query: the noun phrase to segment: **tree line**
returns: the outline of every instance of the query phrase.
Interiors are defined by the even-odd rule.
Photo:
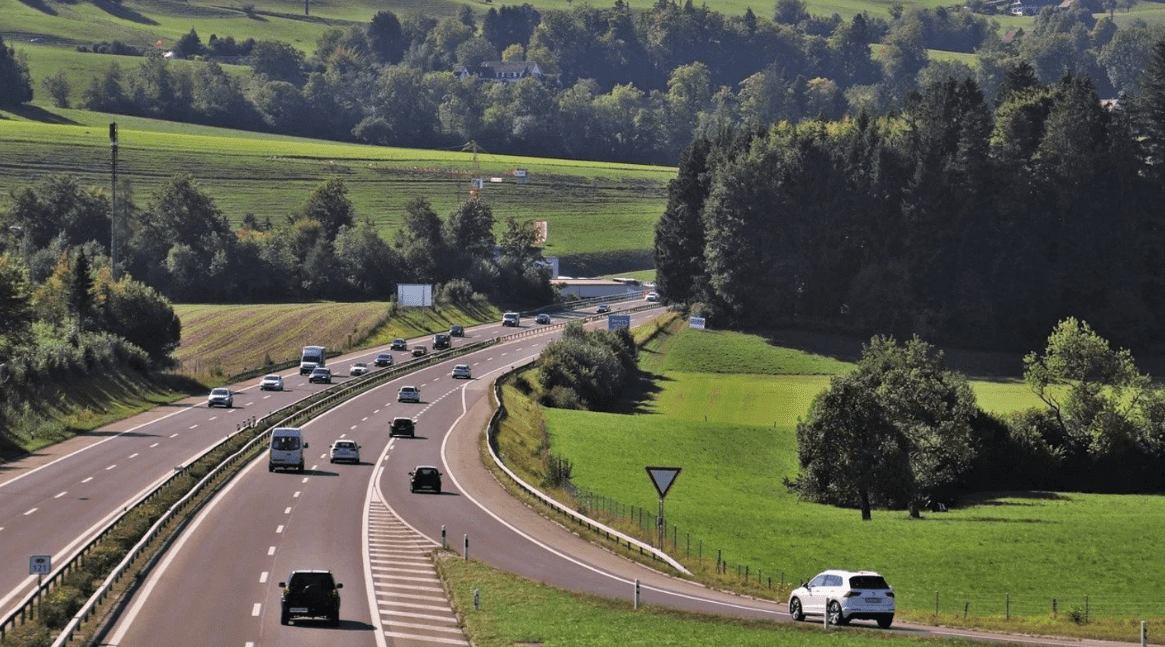
[[[170,300],[182,302],[262,302],[322,299],[349,300],[395,298],[397,283],[437,283],[452,301],[467,302],[477,293],[502,301],[543,303],[553,300],[548,269],[542,265],[532,222],[507,218],[500,239],[493,234],[495,219],[490,205],[472,199],[461,204],[442,219],[425,198],[415,198],[406,205],[404,223],[391,242],[383,239],[370,220],[360,220],[341,179],[326,180],[307,195],[301,207],[274,222],[247,214],[239,230],[233,230],[219,207],[191,175],[176,175],[154,192],[143,208],[131,196],[119,201],[117,219],[110,219],[110,201],[104,190],[82,186],[71,175],[55,175],[12,191],[12,207],[0,215],[0,224],[10,229],[6,251],[26,260],[32,282],[44,282],[61,258],[82,251],[107,265],[118,257],[117,271],[127,273]],[[108,246],[118,240],[116,255]]]
[[[985,14],[993,5],[975,3],[965,12],[945,8],[891,9],[886,18],[861,13],[849,19],[811,15],[802,0],[778,0],[770,16],[728,16],[704,7],[659,0],[641,12],[618,0],[610,7],[539,11],[528,5],[495,7],[478,17],[467,6],[457,15],[438,19],[380,11],[367,24],[326,31],[309,55],[285,42],[185,34],[170,50],[175,57],[205,60],[192,68],[175,69],[159,48],[143,48],[145,61],[132,70],[113,64],[82,91],[86,109],[393,146],[450,147],[475,139],[485,150],[564,158],[673,164],[692,139],[737,124],[755,127],[781,120],[836,119],[863,111],[872,116],[895,114],[910,91],[942,78],[973,79],[991,100],[1008,70],[1025,61],[1043,84],[1054,82],[1066,71],[1091,80],[1101,97],[1134,91],[1151,44],[1162,37],[1162,29],[1134,21],[1120,29],[1111,17],[1094,17],[1109,7],[1098,0],[1082,0],[1070,8],[1046,7],[1032,28],[1007,35]],[[483,61],[531,61],[549,75],[510,83],[483,82],[454,73],[477,70]],[[57,105],[69,102],[68,83],[61,73],[40,83]],[[975,53],[975,65],[929,59],[928,48]],[[229,74],[216,61],[248,62],[250,78]],[[83,46],[89,52],[134,50],[116,42]],[[33,87],[23,67],[24,93],[30,101]],[[4,80],[5,58],[0,54],[0,80]]]
[[[696,302],[719,327],[791,325],[869,335],[918,336],[944,345],[1018,351],[1032,347],[1061,317],[1075,316],[1091,322],[1124,347],[1161,352],[1160,328],[1165,322],[1165,227],[1163,222],[1165,127],[1165,43],[1156,44],[1141,83],[1146,90],[1110,107],[1101,103],[1089,79],[1068,74],[1053,84],[1042,84],[1026,63],[1010,70],[993,105],[973,81],[947,79],[910,94],[899,116],[785,124],[697,141],[686,151],[655,234],[655,260],[660,293],[670,302]]]
[[[958,503],[962,493],[986,490],[1055,490],[1119,492],[1160,492],[1165,482],[1160,466],[1165,456],[1165,390],[1139,371],[1129,350],[1116,350],[1085,322],[1069,317],[1055,326],[1042,352],[1030,352],[1025,358],[1024,381],[1047,406],[1000,417],[981,411],[964,375],[945,368],[942,354],[916,336],[902,345],[888,336],[874,336],[866,346],[854,373],[833,378],[829,387],[815,398],[807,418],[796,429],[800,474],[794,479],[786,479],[785,486],[807,500],[860,509],[863,519],[870,519],[874,508],[909,509],[912,516]]]

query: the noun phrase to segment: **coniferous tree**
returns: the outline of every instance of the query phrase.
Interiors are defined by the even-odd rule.
[[[27,63],[11,46],[6,45],[0,36],[0,108],[12,108],[33,100],[33,86]]]

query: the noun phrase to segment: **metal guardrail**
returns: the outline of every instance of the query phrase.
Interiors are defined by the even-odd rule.
[[[602,532],[619,544],[626,544],[629,549],[639,548],[641,553],[650,553],[654,558],[658,558],[684,574],[691,575],[690,571],[665,552],[588,517],[558,502],[524,481],[505,465],[496,450],[496,435],[500,418],[505,410],[500,397],[500,388],[495,381],[494,394],[496,408],[487,426],[487,443],[491,457],[495,463],[518,487],[564,515],[570,518],[580,525],[584,525],[589,529]],[[532,364],[532,362],[511,370],[508,374],[524,369]]]
[[[468,344],[437,352],[390,367],[375,370],[366,375],[323,390],[260,418],[253,418],[236,426],[235,432],[227,435],[223,440],[200,453],[150,492],[145,494],[108,523],[89,541],[37,585],[9,615],[0,620],[0,640],[4,639],[7,629],[32,618],[34,609],[48,592],[60,584],[67,575],[79,567],[90,550],[96,546],[128,516],[156,497],[159,492],[174,480],[184,475],[187,469],[246,430],[301,424],[359,394],[412,371],[480,350],[495,344],[565,326],[565,323],[531,328],[486,341]],[[164,525],[225,468],[253,449],[255,444],[266,440],[266,430],[213,469],[150,528],[142,539],[126,556],[62,631],[53,646],[65,645],[89,616]],[[580,523],[602,531],[644,551],[648,551],[683,572],[689,573],[684,567],[659,550],[565,507],[528,485],[509,470],[494,452],[492,438],[501,409],[499,400],[499,408],[489,423],[490,451],[495,463],[521,487]],[[656,302],[622,311],[631,312],[658,307]],[[589,321],[600,319],[606,315],[590,315],[584,318]]]
[[[89,551],[104,540],[125,518],[156,497],[159,492],[176,479],[184,475],[188,468],[230,441],[241,432],[266,426],[270,428],[299,424],[344,401],[406,373],[473,352],[494,344],[496,340],[468,344],[407,361],[395,366],[375,370],[358,379],[349,380],[314,394],[260,418],[253,418],[236,426],[235,431],[194,457],[185,465],[175,469],[175,473],[125,508],[121,514],[112,519],[89,541],[37,585],[7,616],[0,620],[0,641],[5,637],[8,628],[22,624],[33,617],[33,610],[47,593],[60,584],[68,574],[80,567]],[[117,581],[124,570],[135,561],[141,549],[136,545],[122,563],[62,632],[71,638],[78,625],[86,619],[93,608],[103,600],[110,586]],[[147,545],[157,531],[188,499],[189,495],[178,503],[150,530],[139,546]],[[264,432],[249,443],[242,451],[249,451],[253,444],[267,439]],[[209,477],[234,460],[233,455],[214,469]],[[204,486],[202,482],[194,486],[192,493],[199,491]]]

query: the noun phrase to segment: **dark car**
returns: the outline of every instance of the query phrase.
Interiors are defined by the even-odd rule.
[[[309,383],[325,383],[330,384],[332,381],[331,369],[324,367],[316,367],[311,373],[308,379]]]
[[[278,583],[283,590],[281,601],[281,623],[287,625],[296,617],[326,618],[330,625],[334,627],[339,625],[340,599],[338,589],[342,588],[342,584],[336,583],[330,571],[322,570],[296,570],[291,573],[287,581]]]
[[[402,436],[415,437],[415,424],[412,419],[404,417],[397,417],[392,420],[390,427],[390,436]]]
[[[551,318],[549,314],[542,313],[537,315],[535,319],[535,323],[544,325],[551,323]]]
[[[452,337],[464,337],[464,326],[455,324],[450,327],[448,334]]]
[[[408,349],[408,346],[406,340],[399,338],[392,340],[390,345],[390,349],[394,351],[404,351]]]
[[[433,350],[448,349],[451,345],[451,339],[449,334],[437,333],[433,339]]]
[[[380,353],[375,357],[374,362],[377,367],[385,367],[393,365],[393,356],[388,353]]]
[[[410,474],[410,491],[414,493],[420,490],[425,489],[430,490],[437,494],[441,494],[441,473],[436,467],[430,466],[418,466]]]

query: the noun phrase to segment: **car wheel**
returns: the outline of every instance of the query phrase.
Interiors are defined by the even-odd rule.
[[[275,470],[275,469],[274,465],[270,464],[269,465],[269,472],[274,472]]]
[[[801,602],[797,597],[790,600],[788,607],[788,611],[793,621],[803,621],[805,617],[803,611]]]
[[[329,615],[329,622],[330,626],[334,627],[338,627],[340,623],[339,615],[338,610]]]
[[[298,466],[298,472],[302,474],[304,471],[304,463],[301,462]]]
[[[440,486],[436,486],[434,489],[435,494],[441,494],[441,488]]]
[[[290,625],[291,619],[289,613],[285,610],[281,612],[281,625]]]
[[[831,601],[828,606],[827,610],[828,620],[828,624],[836,626],[843,626],[848,624],[848,620],[843,616],[840,605],[837,601]]]
[[[880,628],[884,629],[888,629],[892,624],[894,616],[893,615],[890,615],[877,618],[877,623]]]
[[[336,462],[337,461],[333,458],[329,460],[331,464],[335,464]]]

